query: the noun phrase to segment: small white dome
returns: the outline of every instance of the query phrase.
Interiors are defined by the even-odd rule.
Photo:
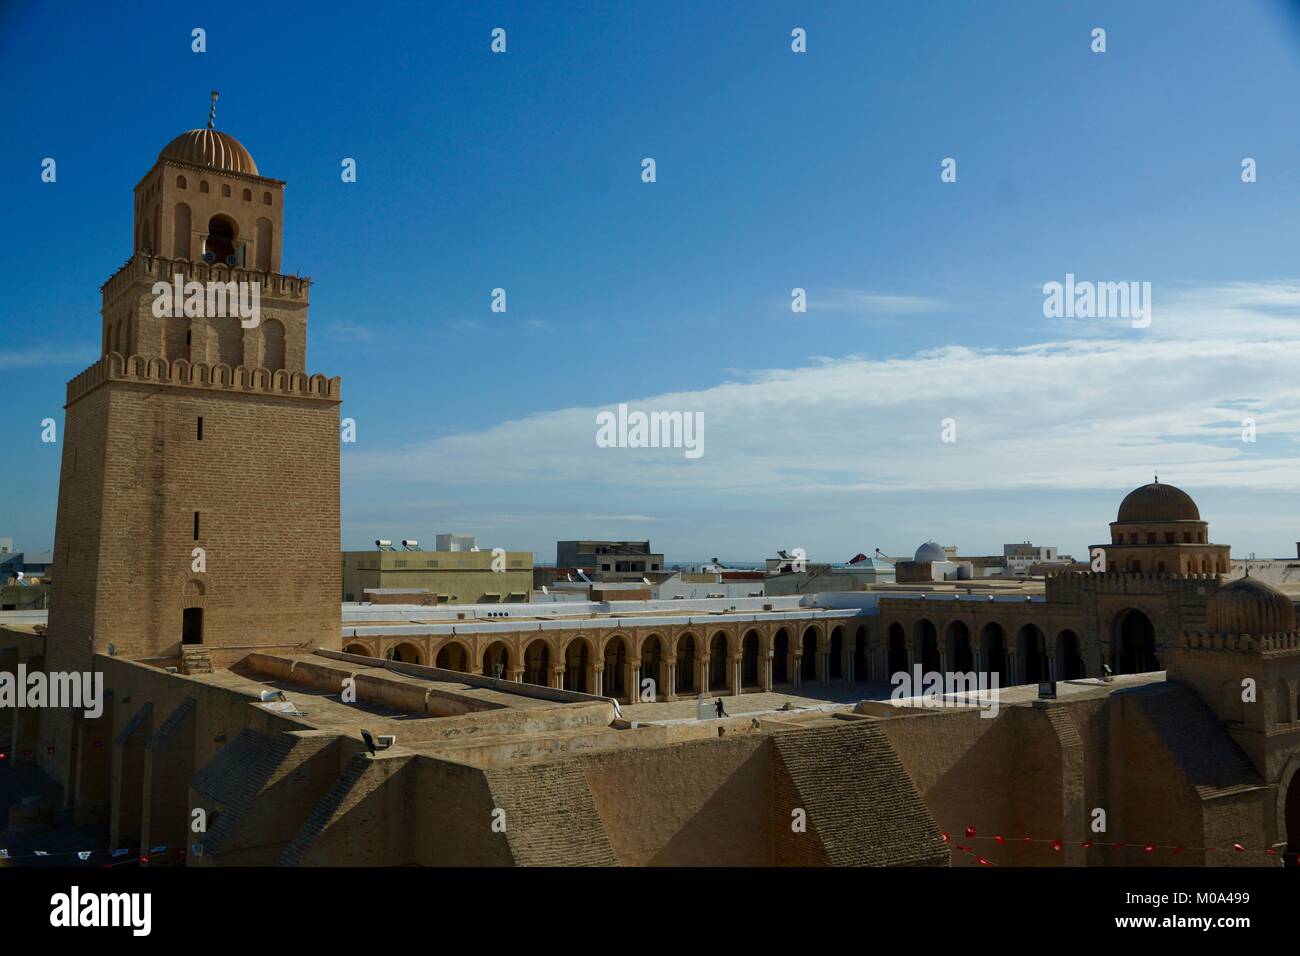
[[[914,561],[918,563],[925,563],[940,562],[948,560],[947,554],[942,547],[933,541],[928,541],[920,546],[916,551],[914,557]]]

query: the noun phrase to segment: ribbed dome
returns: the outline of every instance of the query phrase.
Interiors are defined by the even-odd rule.
[[[918,563],[948,561],[947,555],[943,548],[935,542],[930,541],[921,545],[916,551],[914,557],[914,561]]]
[[[160,152],[159,159],[171,159],[176,161],[228,171],[258,175],[257,166],[248,150],[237,140],[228,134],[211,129],[202,128],[188,131],[175,138]]]
[[[1213,633],[1240,635],[1244,634],[1259,635],[1293,631],[1295,627],[1295,612],[1291,599],[1282,592],[1255,578],[1245,577],[1222,586],[1209,601],[1206,608],[1207,630]]]
[[[1117,519],[1119,523],[1140,522],[1200,521],[1199,509],[1189,495],[1177,487],[1156,481],[1140,487],[1129,493],[1123,500],[1120,506]]]

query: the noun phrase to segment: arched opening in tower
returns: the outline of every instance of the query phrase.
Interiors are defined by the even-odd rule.
[[[587,673],[589,666],[589,650],[586,641],[580,638],[570,642],[565,651],[565,666],[564,685],[566,689],[584,693],[588,692]]]
[[[982,638],[983,661],[984,669],[990,677],[996,674],[999,688],[1007,685],[1006,674],[1006,645],[1004,631],[998,623],[989,623],[984,629]]]
[[[626,646],[622,637],[616,636],[607,643],[603,655],[603,694],[623,701],[626,696],[625,674],[626,652]]]
[[[828,667],[828,677],[833,680],[843,679],[843,656],[844,652],[843,629],[837,626],[832,631],[829,644]]]
[[[759,686],[759,638],[757,632],[750,630],[745,635],[742,641],[742,686],[753,688]]]
[[[679,639],[677,647],[676,693],[695,692],[696,638],[690,634],[686,634]]]
[[[964,622],[956,621],[949,626],[948,641],[949,664],[952,671],[960,673],[969,673],[975,671],[974,657],[971,645],[970,630]]]
[[[906,646],[905,636],[902,626],[897,623],[892,623],[889,629],[888,658],[887,662],[888,676],[892,682],[895,675],[901,672],[905,673],[909,670],[908,654]]]
[[[228,264],[230,259],[235,258],[235,248],[234,244],[236,232],[234,223],[229,219],[220,215],[211,217],[208,227],[207,252],[213,254],[216,264]]]
[[[1040,629],[1030,623],[1021,629],[1019,637],[1019,652],[1022,663],[1022,675],[1024,683],[1036,683],[1048,679],[1048,667],[1044,635]]]
[[[388,660],[402,663],[417,664],[421,663],[419,650],[415,645],[408,643],[401,643],[390,649],[387,656]]]
[[[524,682],[540,686],[548,686],[550,650],[544,640],[535,640],[524,652]]]
[[[1071,680],[1083,678],[1084,672],[1078,638],[1075,631],[1066,629],[1057,636],[1056,656],[1059,680]]]
[[[801,647],[802,653],[800,675],[802,680],[809,681],[815,680],[816,674],[817,634],[814,628],[810,627],[805,630],[802,639]]]
[[[1153,624],[1144,613],[1136,609],[1128,609],[1115,620],[1112,648],[1112,666],[1116,674],[1131,674],[1152,672],[1160,669],[1156,646]]]
[[[782,627],[775,636],[773,646],[773,684],[785,684],[789,682],[789,638],[786,630]]]
[[[728,659],[728,652],[726,635],[722,632],[716,632],[710,643],[709,684],[708,690],[726,690],[728,683],[727,677]]]
[[[667,692],[662,690],[663,674],[663,646],[659,635],[650,635],[642,646],[640,675],[641,681],[641,686],[638,690],[639,699],[644,699],[648,693],[650,700],[658,699],[661,694]],[[645,683],[648,678],[654,683],[649,688]]]
[[[934,624],[927,619],[921,619],[916,626],[916,644],[919,649],[923,674],[941,671],[941,660],[937,640],[937,632]]]
[[[435,666],[444,669],[462,672],[468,671],[468,656],[464,646],[454,641],[445,645],[439,650],[435,659]]]

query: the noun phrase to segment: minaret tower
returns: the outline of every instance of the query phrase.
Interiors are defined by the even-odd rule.
[[[68,384],[47,657],[49,669],[88,670],[97,654],[189,668],[227,665],[258,649],[340,646],[339,425],[340,379],[307,374],[306,351],[309,280],[280,271],[285,183],[262,175],[246,147],[215,127],[215,92],[207,127],[184,132],[167,144],[135,189],[131,255],[102,288],[101,358]]]

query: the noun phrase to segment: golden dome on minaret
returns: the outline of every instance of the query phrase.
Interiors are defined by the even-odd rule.
[[[159,154],[159,160],[167,159],[192,165],[239,173],[258,175],[258,168],[249,152],[235,137],[214,129],[217,93],[213,90],[208,126],[204,128],[190,130],[173,139]]]

